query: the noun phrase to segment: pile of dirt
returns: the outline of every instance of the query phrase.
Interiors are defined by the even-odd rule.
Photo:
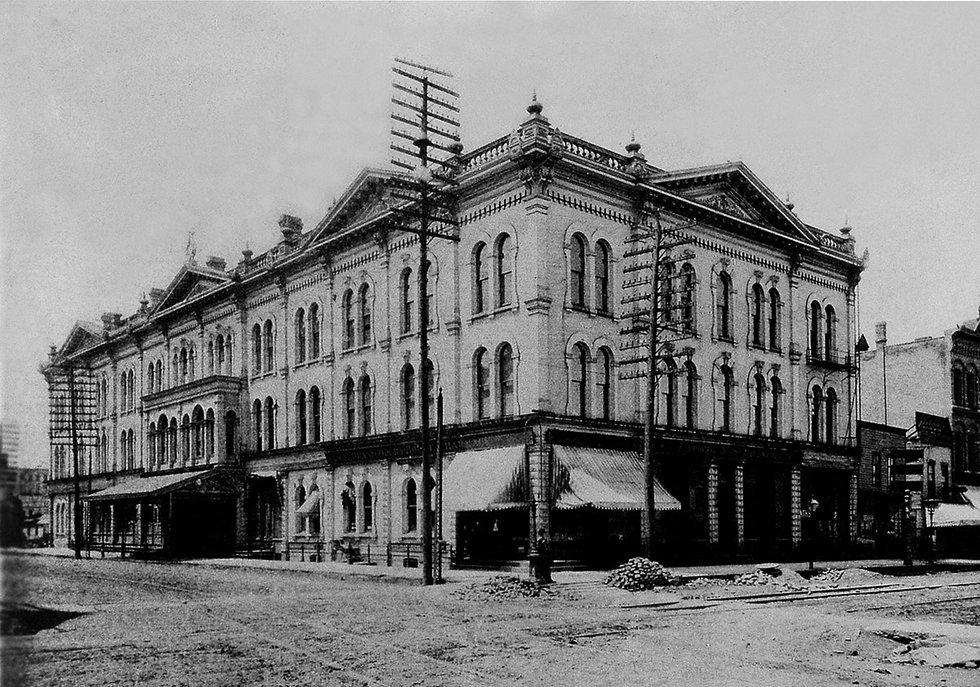
[[[810,578],[810,582],[818,584],[855,584],[865,582],[871,582],[880,581],[885,576],[875,572],[860,568],[849,568],[845,569],[828,569]]]
[[[674,585],[678,583],[674,575],[666,568],[657,562],[641,557],[631,559],[608,575],[604,580],[604,584],[633,592]]]
[[[466,585],[452,592],[455,597],[469,599],[499,601],[525,598],[552,597],[557,595],[556,591],[533,580],[514,577],[497,576],[481,584]]]
[[[777,566],[767,566],[750,573],[745,573],[734,578],[732,583],[739,586],[758,586],[775,585],[797,590],[807,588],[808,584],[806,579],[793,570]]]

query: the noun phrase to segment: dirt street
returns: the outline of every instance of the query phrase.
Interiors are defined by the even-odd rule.
[[[980,668],[906,664],[889,661],[901,650],[953,651],[980,647],[980,573],[963,573],[888,579],[885,583],[934,588],[834,597],[844,584],[769,602],[745,596],[764,594],[768,589],[707,585],[697,588],[631,593],[601,585],[594,575],[561,574],[553,592],[537,598],[491,600],[468,584],[454,583],[432,588],[328,579],[319,575],[108,560],[85,560],[17,555],[4,557],[5,599],[65,611],[62,623],[34,634],[3,637],[4,685],[446,685],[658,685],[706,687],[725,685],[975,686],[980,683]]]

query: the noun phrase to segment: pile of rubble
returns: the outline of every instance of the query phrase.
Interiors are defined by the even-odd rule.
[[[678,582],[668,569],[657,562],[641,557],[631,559],[608,575],[604,580],[604,584],[633,592],[674,585]]]
[[[497,601],[519,599],[523,598],[552,597],[558,593],[534,580],[511,577],[496,576],[481,584],[468,585],[453,591],[453,595],[461,598]]]
[[[882,574],[860,568],[850,568],[848,569],[828,569],[810,578],[810,581],[817,584],[850,584],[871,581],[879,581],[883,576]]]

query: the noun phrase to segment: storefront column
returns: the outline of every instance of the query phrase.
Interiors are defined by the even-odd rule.
[[[711,461],[708,466],[707,475],[708,535],[710,544],[717,545],[719,541],[719,523],[718,500],[718,466],[715,461]]]
[[[799,467],[793,467],[791,471],[791,535],[794,548],[800,546],[802,539],[802,510],[801,487],[801,471]]]
[[[527,447],[528,472],[531,501],[531,511],[529,519],[529,553],[537,553],[536,543],[538,536],[538,530],[544,530],[544,536],[549,542],[551,537],[550,517],[551,513],[550,495],[551,469],[551,458],[552,450],[550,446],[536,442]]]
[[[849,482],[849,540],[851,544],[856,544],[858,535],[858,479],[857,470],[851,471]]]
[[[116,534],[115,504],[110,502],[109,509],[109,544],[115,544],[117,539]]]
[[[744,498],[744,462],[740,461],[736,463],[735,472],[735,505],[736,527],[736,545],[740,550],[744,545],[744,513],[745,509]]]

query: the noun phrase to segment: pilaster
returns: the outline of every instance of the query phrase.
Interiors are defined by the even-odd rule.
[[[735,470],[735,483],[734,487],[735,493],[736,544],[738,548],[742,549],[744,544],[744,462],[740,460],[736,463]]]
[[[708,465],[707,472],[707,494],[708,536],[710,544],[715,545],[719,544],[719,521],[718,500],[719,474],[717,462],[712,460]]]
[[[790,505],[791,509],[791,537],[793,546],[796,547],[800,545],[802,540],[802,509],[801,486],[801,469],[798,467],[792,467],[790,478],[791,501]]]

